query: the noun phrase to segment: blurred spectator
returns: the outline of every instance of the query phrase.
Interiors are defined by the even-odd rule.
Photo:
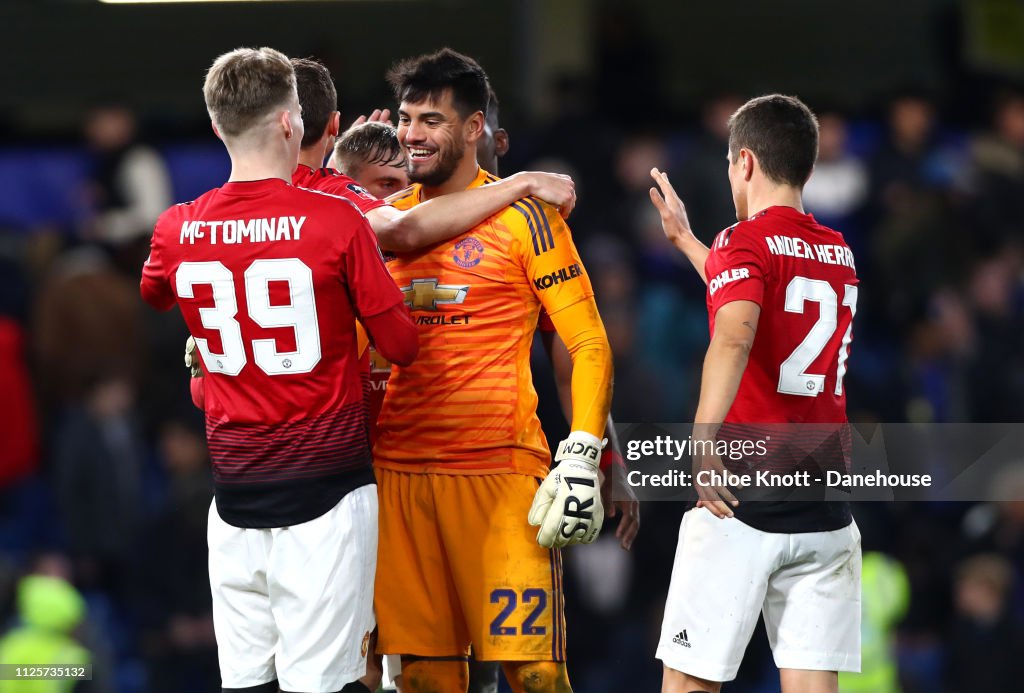
[[[704,288],[700,278],[683,256],[670,245],[661,229],[660,217],[649,204],[637,212],[638,239],[641,245],[636,265],[637,269],[630,282],[635,288],[624,306],[632,305],[635,315],[635,335],[632,342],[634,373],[644,372],[656,377],[664,386],[654,392],[663,391],[667,399],[655,402],[661,411],[660,421],[686,420],[695,401],[697,380],[694,376],[694,364],[701,359],[700,347],[707,341],[707,316],[703,298]]]
[[[834,111],[819,115],[819,156],[813,172],[804,189],[803,199],[806,210],[824,225],[840,231],[856,254],[861,246],[860,240],[854,231],[856,215],[866,203],[869,189],[869,178],[865,163],[847,152],[847,125],[844,117]]]
[[[910,596],[909,585],[905,571],[899,562],[879,552],[867,552],[862,556],[861,673],[839,673],[839,693],[899,693],[901,689],[899,684],[895,646],[895,627],[906,612]]]
[[[694,231],[703,242],[709,243],[718,232],[736,222],[735,208],[727,175],[728,159],[728,119],[744,102],[733,94],[721,94],[705,102],[702,111],[701,129],[679,169],[672,177],[680,196],[687,206],[687,213]]]
[[[181,691],[213,691],[218,689],[219,679],[207,566],[206,526],[213,496],[213,488],[201,418],[197,416],[196,426],[177,420],[168,421],[160,430],[159,447],[169,479],[169,495],[165,508],[148,526],[142,537],[138,562],[139,574],[135,588],[138,613],[142,627],[142,649],[150,665],[148,692],[154,693],[177,693]],[[144,550],[148,546],[160,546],[159,553]]]
[[[623,140],[616,153],[614,174],[618,189],[616,196],[618,201],[613,210],[616,228],[628,233],[628,241],[640,250],[643,263],[645,258],[674,268],[676,264],[672,259],[673,255],[664,251],[673,248],[660,229],[660,221],[653,225],[647,222],[653,213],[655,219],[660,219],[651,206],[648,191],[651,186],[650,172],[654,167],[664,171],[667,167],[667,154],[661,139],[648,135],[637,135]]]
[[[1012,569],[1007,560],[995,554],[979,554],[961,563],[956,571],[955,584],[955,614],[948,641],[948,660],[947,693],[973,693],[977,691],[1016,691],[1024,674],[1024,643],[1020,626],[1011,619],[1007,605],[1007,598],[1014,581]]]
[[[971,420],[981,422],[1024,421],[1024,335],[1021,331],[1019,308],[1014,301],[1018,278],[1015,274],[1011,255],[1004,252],[986,259],[975,265],[968,288],[970,301],[974,311],[974,329],[977,339],[969,373]],[[993,364],[998,364],[999,377],[991,377]]]
[[[887,137],[871,161],[871,180],[874,191],[873,196],[886,211],[906,205],[913,200],[912,194],[933,186],[934,180],[930,166],[937,152],[937,121],[935,105],[921,93],[907,93],[896,98],[888,105],[887,120],[888,130]]]
[[[964,518],[963,529],[968,549],[973,552],[992,552],[1003,556],[1009,560],[1018,576],[1024,576],[1024,462],[1000,471],[991,481],[989,495],[994,502],[976,505]],[[1024,580],[1018,580],[1015,586],[1013,611],[1018,622],[1024,622]]]
[[[672,380],[651,367],[637,351],[637,341],[644,338],[637,330],[635,317],[627,306],[616,306],[609,309],[601,308],[602,316],[614,357],[614,364],[616,376],[616,388],[612,404],[612,414],[617,422],[651,422],[669,418],[664,413],[671,400],[681,401],[682,395],[672,387]]]
[[[1024,215],[1024,95],[1021,91],[1004,91],[997,96],[994,109],[992,130],[979,136],[971,143],[970,152],[972,166],[974,202],[972,209],[983,237],[980,241],[989,248],[1003,240],[1019,238],[1019,221]]]
[[[576,173],[578,201],[569,224],[576,234],[585,229],[591,233],[600,231],[617,232],[605,215],[615,213],[613,176],[609,174],[614,169],[614,156],[620,136],[617,128],[607,121],[604,113],[594,107],[590,83],[583,77],[576,75],[562,75],[553,81],[551,88],[551,101],[555,106],[552,119],[537,135],[534,148],[527,159],[561,160]],[[518,146],[521,139],[516,132],[516,144],[510,151],[508,158],[521,157],[527,148]],[[552,170],[535,168],[538,162],[528,167],[534,170]]]
[[[17,613],[20,621],[0,641],[0,662],[11,664],[81,666],[91,663],[91,654],[71,636],[72,631],[81,623],[85,615],[85,602],[77,590],[63,578],[39,574],[23,577],[17,587]],[[0,693],[70,693],[77,690],[85,690],[74,680],[0,680]]]
[[[96,109],[87,116],[84,132],[87,144],[94,157],[94,168],[88,191],[95,215],[89,222],[85,232],[86,237],[114,244],[149,238],[157,218],[172,202],[170,177],[163,159],[154,149],[139,142],[136,117],[128,108],[117,105],[109,105]]]
[[[627,608],[633,580],[634,565],[629,554],[623,551],[611,533],[605,533],[585,552],[566,553],[565,579],[576,595],[571,611],[572,627],[588,632],[616,633],[634,627]],[[598,649],[582,648],[574,650],[572,658],[574,665],[587,673],[574,684],[580,689],[597,693],[622,690],[622,681],[616,681],[616,671],[622,664],[614,660],[625,655],[627,661],[641,654],[640,643],[632,643],[628,652],[618,651],[612,638],[607,638]],[[598,574],[604,577],[597,582],[590,577]]]
[[[970,364],[977,346],[974,315],[967,300],[960,293],[948,288],[936,291],[929,301],[929,315],[911,328],[907,339],[905,360],[910,379],[910,399],[899,418],[917,422],[970,421],[970,385],[968,381]]]
[[[39,386],[48,409],[82,397],[100,367],[125,376],[133,382],[138,375],[145,345],[140,324],[141,302],[138,291],[138,278],[133,281],[115,273],[104,253],[94,248],[80,248],[61,257],[39,290],[34,309],[34,354]]]
[[[642,15],[628,2],[604,7],[597,19],[597,39],[595,73],[597,77],[596,96],[604,111],[622,126],[635,127],[637,114],[637,105],[641,105],[648,117],[660,117],[664,112],[664,102],[661,91],[663,83],[658,43],[652,39],[641,23]]]
[[[888,108],[888,138],[870,160],[872,215],[874,219],[870,244],[871,275],[862,278],[878,288],[866,297],[876,302],[872,307],[895,328],[905,328],[922,309],[934,289],[961,276],[965,246],[970,245],[969,234],[952,214],[944,191],[951,185],[941,164],[943,153],[938,144],[935,106],[922,95],[908,94],[895,99]]]
[[[0,391],[5,395],[0,401],[0,462],[0,490],[28,476],[38,465],[39,445],[35,401],[29,376],[27,358],[27,337],[24,324],[28,295],[28,289],[19,266],[7,258],[0,255]]]
[[[135,420],[136,394],[131,383],[120,377],[97,377],[81,402],[68,408],[54,436],[53,480],[71,552],[76,562],[76,575],[88,585],[118,594],[125,584],[124,575],[144,513],[144,442]]]

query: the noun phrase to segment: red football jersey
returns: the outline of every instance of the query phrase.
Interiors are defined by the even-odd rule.
[[[293,185],[341,196],[355,204],[364,215],[375,209],[387,205],[385,201],[375,197],[353,179],[332,168],[324,167],[316,169],[300,163],[293,174],[292,179]],[[382,394],[374,399],[374,384],[371,380],[371,362],[365,357],[359,362],[364,394],[364,404],[366,408],[372,443],[375,426],[376,416],[379,411]]]
[[[751,300],[762,307],[756,336],[736,398],[725,420],[731,423],[843,423],[847,421],[843,381],[852,338],[852,321],[856,310],[858,285],[853,256],[841,234],[817,223],[812,216],[789,207],[774,206],[719,233],[711,247],[705,267],[710,328],[714,335],[716,310],[735,300]]]
[[[361,213],[347,199],[294,187],[279,178],[258,181],[227,183],[192,202],[171,207],[158,220],[142,278],[141,295],[154,307],[165,310],[177,303],[202,356],[208,438],[220,515],[235,526],[280,526],[307,521],[330,509],[352,487],[372,482],[359,362],[356,353],[355,318],[380,314],[403,300],[384,265],[374,235]]]
[[[375,197],[353,179],[332,168],[323,167],[317,170],[303,164],[299,164],[292,176],[292,182],[294,186],[325,192],[343,197],[354,203],[363,214],[387,204],[386,202]]]

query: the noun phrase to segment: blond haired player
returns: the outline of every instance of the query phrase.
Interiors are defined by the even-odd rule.
[[[178,306],[202,357],[206,424],[215,489],[208,530],[213,611],[223,691],[328,693],[345,690],[366,671],[366,646],[373,626],[372,599],[377,538],[377,497],[371,465],[356,350],[355,323],[360,320],[383,353],[408,365],[417,353],[417,331],[381,259],[373,230],[349,200],[291,186],[304,131],[293,68],[287,57],[272,49],[239,49],[218,57],[207,74],[203,92],[214,129],[224,142],[233,164],[228,182],[192,201],[169,208],[157,222],[140,286],[143,298],[160,311]]]

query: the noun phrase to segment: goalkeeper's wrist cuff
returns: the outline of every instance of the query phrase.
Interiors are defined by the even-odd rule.
[[[582,431],[572,431],[567,438],[560,443],[556,457],[556,461],[561,461],[565,459],[570,459],[588,464],[596,471],[599,467],[599,463],[601,452],[606,442],[589,433]]]
[[[600,463],[600,471],[607,473],[611,466],[616,465],[625,468],[624,459],[618,451],[610,447],[606,447],[601,456]]]

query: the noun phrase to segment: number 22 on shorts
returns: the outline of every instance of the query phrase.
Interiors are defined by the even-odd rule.
[[[501,610],[491,622],[489,631],[492,636],[536,635],[541,636],[546,635],[547,629],[543,626],[535,625],[547,607],[548,601],[548,594],[544,589],[534,588],[523,590],[521,596],[515,590],[502,588],[493,590],[490,594],[490,603],[503,605]],[[507,623],[520,602],[525,606],[533,606],[519,628]]]

